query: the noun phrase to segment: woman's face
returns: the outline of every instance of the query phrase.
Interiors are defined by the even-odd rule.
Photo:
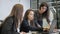
[[[40,13],[42,14],[48,9],[46,8],[48,7],[44,6],[42,8],[41,6]]]
[[[29,15],[28,13],[28,18],[29,20],[33,20],[34,18],[34,12],[32,11],[30,11]]]

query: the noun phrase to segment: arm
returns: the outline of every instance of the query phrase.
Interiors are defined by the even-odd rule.
[[[30,24],[29,29],[33,31],[38,31],[42,29],[42,27],[38,24],[36,20],[34,22],[35,26],[31,26]]]

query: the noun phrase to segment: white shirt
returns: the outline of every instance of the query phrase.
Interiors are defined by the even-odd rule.
[[[54,16],[52,12],[53,11],[49,11],[49,15],[50,25],[51,25],[54,18]],[[43,27],[47,27],[48,26],[48,22],[47,22],[46,18],[43,18]]]

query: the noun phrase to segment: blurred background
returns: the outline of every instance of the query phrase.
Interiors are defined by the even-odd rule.
[[[0,0],[0,22],[3,22],[5,18],[9,15],[13,6],[18,3],[23,5],[24,7],[24,14],[26,10],[30,8],[34,10],[37,10],[39,7],[40,3],[45,2],[47,2],[49,6],[50,12],[51,10],[54,16],[54,20],[55,18],[57,20],[56,25],[59,30],[60,28],[60,0]],[[50,19],[52,19],[51,17]]]

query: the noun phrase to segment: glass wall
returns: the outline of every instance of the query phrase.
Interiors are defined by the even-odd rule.
[[[30,0],[30,8],[34,9],[35,10],[39,8],[40,3],[45,2],[47,2],[49,5],[49,7],[53,7],[53,10],[57,12],[54,14],[57,14],[53,16],[56,16],[57,24],[57,28],[60,28],[60,15],[59,17],[60,13],[60,0]]]

